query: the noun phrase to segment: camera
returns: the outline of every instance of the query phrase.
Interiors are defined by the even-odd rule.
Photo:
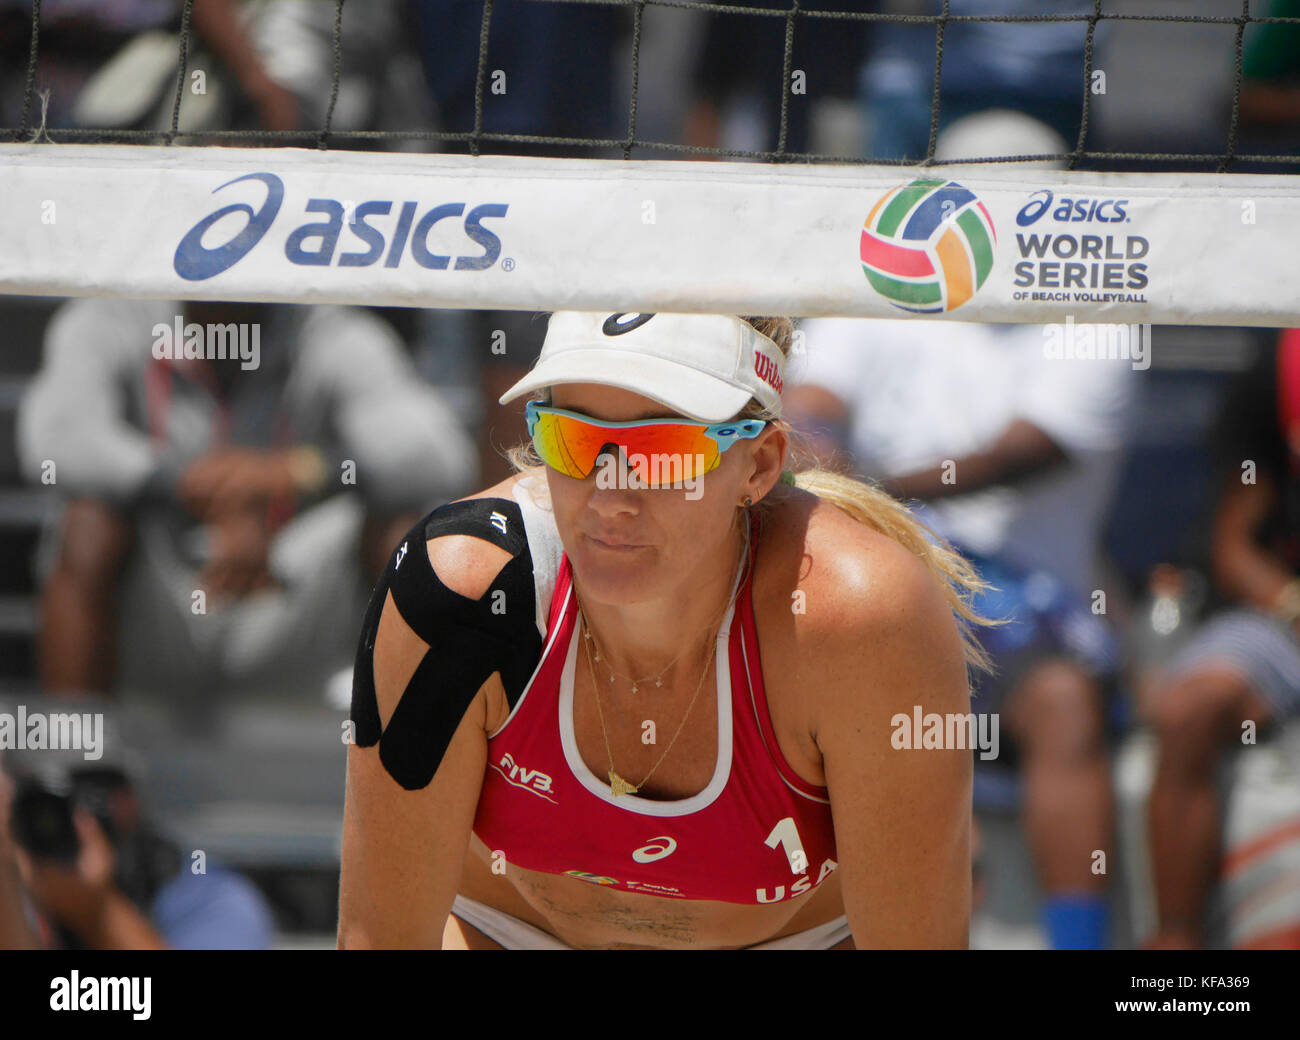
[[[79,804],[93,814],[112,842],[116,844],[116,828],[109,806],[109,800],[114,791],[127,787],[129,782],[125,774],[115,768],[77,769],[65,777],[50,777],[28,774],[16,775],[11,810],[11,828],[14,840],[31,855],[69,865],[74,864],[80,852],[80,841],[74,824],[74,810]]]

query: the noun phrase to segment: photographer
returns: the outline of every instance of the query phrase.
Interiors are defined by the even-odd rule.
[[[46,750],[7,755],[0,773],[0,948],[131,949],[253,949],[270,947],[274,924],[267,901],[245,877],[205,861],[201,868],[142,818],[139,799],[126,770],[116,762],[96,761],[62,765],[58,760],[65,752]],[[39,754],[39,771],[31,762]]]
[[[29,914],[29,905],[24,894],[21,875],[14,846],[9,837],[9,809],[12,793],[12,781],[0,770],[0,949],[36,949],[41,947],[41,942],[35,931],[35,921]]]

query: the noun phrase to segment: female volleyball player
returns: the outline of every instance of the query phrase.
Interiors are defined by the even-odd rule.
[[[967,665],[982,658],[966,631],[975,576],[961,558],[931,541],[903,507],[872,487],[816,470],[796,476],[785,470],[790,428],[780,421],[782,380],[793,327],[788,318],[559,312],[551,317],[539,362],[501,401],[540,391],[526,408],[532,448],[541,459],[503,483],[429,514],[395,550],[366,615],[354,678],[341,879],[339,947],[554,948],[815,948],[964,946],[970,910],[971,752],[922,742],[921,718],[969,712]]]

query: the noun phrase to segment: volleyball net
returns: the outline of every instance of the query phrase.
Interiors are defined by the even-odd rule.
[[[1242,152],[1242,103],[1250,94],[1250,47],[1272,33],[1274,50],[1300,38],[1300,17],[1265,13],[1288,4],[1208,3],[1220,13],[1171,14],[1167,5],[1082,2],[1048,14],[998,13],[1017,4],[934,1],[889,5],[850,2],[720,4],[673,0],[488,0],[467,4],[477,22],[476,53],[457,56],[474,73],[470,128],[340,129],[335,124],[352,2],[317,0],[330,13],[328,95],[318,127],[278,130],[202,126],[191,0],[180,11],[162,126],[50,126],[40,87],[42,11],[54,5],[35,0],[18,126],[0,131],[5,190],[0,197],[0,292],[530,310],[589,309],[898,317],[921,313],[997,322],[1093,321],[1281,326],[1300,323],[1300,296],[1290,288],[1290,260],[1300,223],[1300,182],[1293,173],[1244,173],[1252,164],[1300,171],[1300,151]],[[652,18],[675,13],[765,26],[779,38],[779,59],[757,73],[770,88],[776,148],[743,149],[643,138],[637,121],[643,83],[652,75],[641,51]],[[543,3],[625,17],[624,134],[598,138],[493,130],[494,83],[510,81],[493,48],[493,25]],[[837,32],[885,27],[933,37],[924,155],[904,159],[789,150],[791,132],[819,69],[807,43]],[[1228,77],[1221,148],[1202,152],[1103,150],[1089,143],[1099,104],[1141,105],[1141,97],[1114,98],[1119,69],[1098,63],[1097,40],[1141,25],[1215,33]],[[970,136],[962,153],[943,152],[946,75],[961,76],[955,41],[971,29],[1052,33],[1045,46],[1069,29],[1078,68],[1076,134],[1061,150],[999,152],[1006,135]],[[1263,62],[1259,80],[1270,90],[1293,74],[1284,62]],[[562,147],[566,157],[489,154]]]
[[[954,320],[938,343],[934,326],[807,322],[809,383],[838,401],[787,416],[823,433],[841,410],[871,420],[841,439],[871,475],[904,474],[931,450],[946,470],[1023,398],[1048,439],[1060,436],[1070,474],[1018,485],[975,487],[966,528],[976,546],[1013,508],[1036,569],[1109,593],[1138,680],[1164,660],[1205,606],[1192,519],[1212,503],[1211,462],[1200,450],[1229,377],[1252,365],[1256,338],[1237,326],[1300,326],[1294,244],[1300,234],[1300,0],[0,0],[0,295],[160,300],[337,303],[410,309],[397,316],[417,370],[475,436],[463,444],[449,421],[432,437],[428,397],[401,411],[386,396],[362,420],[334,424],[374,488],[387,465],[394,495],[458,497],[506,476],[499,446],[519,440],[522,402],[496,403],[535,354],[546,326],[528,312],[583,310]],[[337,793],[338,714],[346,710],[356,613],[317,548],[283,553],[286,586],[307,591],[276,614],[209,638],[231,661],[251,662],[176,688],[230,688],[259,706],[290,687],[321,712],[316,666],[341,667],[324,725],[229,727],[228,758],[155,747],[172,804],[219,795],[239,809],[200,818],[196,841],[232,862],[316,863],[325,892],[312,920],[330,932],[340,805],[261,809],[285,792]],[[133,334],[102,315],[134,309],[72,305],[70,326],[45,334],[83,379],[44,379],[46,422],[28,419],[23,474],[14,462],[0,479],[6,546],[35,545],[37,528],[56,533],[58,497],[101,480],[101,455],[88,449],[118,388],[94,365]],[[1293,725],[1275,757],[1253,757],[1226,816],[1227,934],[1239,946],[1295,928]],[[1138,939],[1155,926],[1144,863],[1148,744],[1115,765],[1119,840]],[[190,570],[122,611],[126,662],[166,675],[157,604],[180,603],[186,631],[210,623],[193,612]],[[0,645],[18,648],[34,674],[64,647],[80,643],[36,611],[37,582],[0,588]],[[0,418],[13,417],[33,384],[48,305],[4,301],[11,367],[0,374]],[[1071,324],[1168,326],[1139,356],[1133,342],[1106,345],[1132,362],[1067,367],[1051,352]],[[356,501],[281,535],[286,545],[338,537],[338,560],[364,535]],[[311,327],[323,350],[361,371],[384,344],[374,326]],[[176,414],[177,426],[147,425],[169,453],[204,425],[154,391],[152,377],[131,383],[142,415]],[[283,436],[262,403],[281,399],[273,365],[245,413],[267,453]],[[182,339],[180,303],[118,317],[138,323],[137,360],[153,320]],[[289,651],[264,634],[309,632],[339,658]],[[99,66],[73,91],[59,53],[93,51]],[[119,21],[119,47],[100,49],[86,12]],[[225,329],[259,327],[218,313],[207,355],[225,357]],[[1015,869],[996,903],[1015,908],[1031,895]],[[976,788],[979,806],[1013,805],[1018,789]],[[210,551],[188,537],[158,550],[187,561]],[[1083,564],[1103,544],[1118,579]],[[303,443],[331,459],[335,438],[303,433]],[[857,355],[880,346],[878,368],[858,369]],[[77,450],[62,449],[58,434],[80,425]],[[1058,580],[1023,586],[1042,601]]]

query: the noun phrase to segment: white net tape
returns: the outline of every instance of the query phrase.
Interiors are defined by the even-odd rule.
[[[925,313],[989,322],[1079,321],[1280,326],[1300,324],[1294,244],[1300,234],[1300,180],[1285,176],[1133,173],[1075,173],[999,164],[912,168],[655,161],[617,161],[244,149],[3,145],[0,152],[6,188],[0,198],[0,293],[347,303],[448,308],[637,310],[896,317]]]

